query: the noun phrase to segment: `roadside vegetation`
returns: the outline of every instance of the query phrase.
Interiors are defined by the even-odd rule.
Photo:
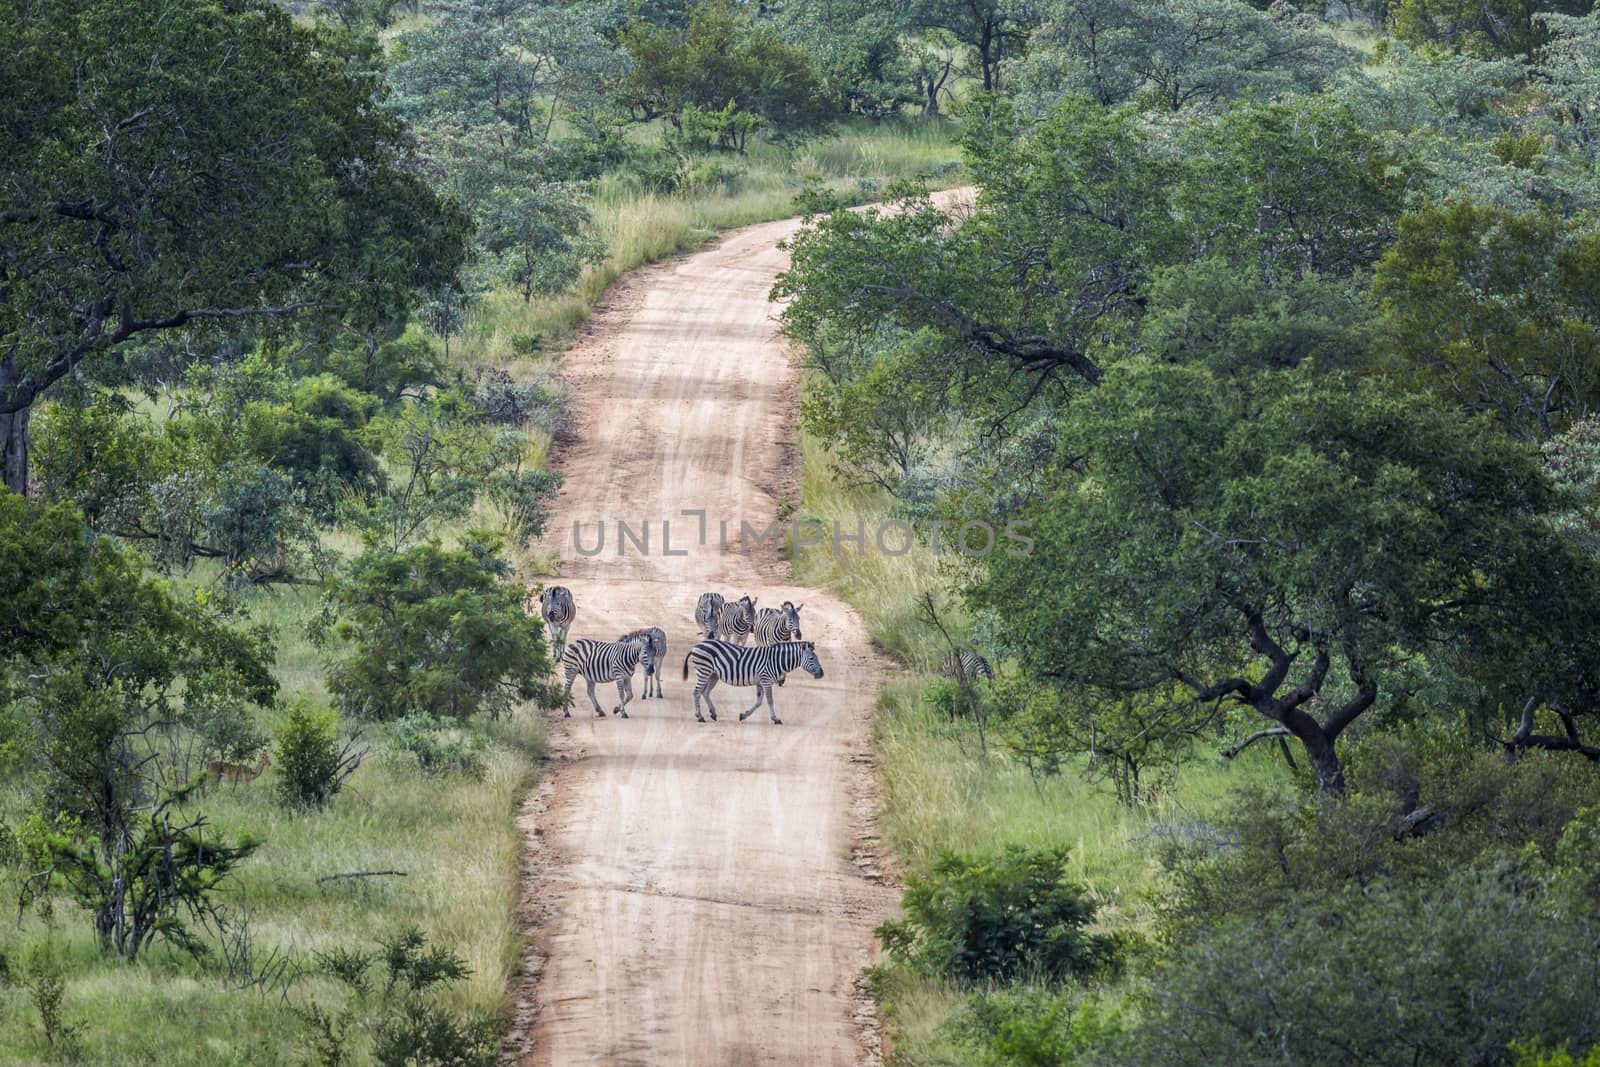
[[[516,954],[517,803],[537,772],[541,710],[556,705],[543,626],[525,610],[559,477],[546,460],[565,429],[559,352],[622,271],[696,247],[726,227],[809,211],[778,295],[808,366],[805,514],[1024,528],[1031,552],[799,559],[801,575],[850,597],[908,673],[885,693],[877,734],[907,898],[873,977],[905,1063],[1565,1063],[1595,1056],[1597,656],[1596,451],[1600,19],[1590,2],[1256,5],[1239,0],[839,3],[209,2],[13,0],[0,26],[0,766],[0,1062],[486,1064],[497,1060]],[[988,658],[995,677],[940,672],[957,643]],[[928,189],[976,184],[971,211],[938,210]]]
[[[1600,25],[1590,3],[1461,9],[1407,4],[1310,11],[1222,2],[1130,6],[1111,1],[1060,5],[1026,26],[960,117],[966,171],[980,188],[975,209],[951,213],[913,185],[898,190],[891,211],[850,212],[820,196],[776,291],[810,377],[802,412],[805,473],[796,519],[916,525],[921,537],[907,555],[803,550],[796,572],[849,598],[906,673],[883,694],[876,737],[888,804],[881,828],[904,868],[904,912],[878,930],[884,955],[871,974],[899,1061],[912,1064],[1528,1064],[1580,1062],[1600,1043],[1594,994],[1596,735],[1593,369],[1599,352],[1593,61]],[[984,656],[995,677],[955,669],[957,646]],[[965,525],[984,552],[953,548]],[[988,537],[1023,530],[1024,551]]]
[[[480,1064],[497,1062],[521,946],[515,911],[523,843],[514,818],[544,753],[540,711],[555,705],[545,633],[526,610],[544,563],[536,546],[561,479],[546,460],[565,423],[559,352],[623,271],[699,247],[725,228],[789,216],[806,189],[861,204],[913,174],[939,185],[963,180],[951,122],[935,114],[895,46],[905,27],[883,27],[873,57],[838,55],[829,74],[794,39],[849,32],[791,4],[782,33],[733,5],[469,4],[187,4],[20,4],[6,20],[0,231],[0,695],[0,947],[0,1063]]]

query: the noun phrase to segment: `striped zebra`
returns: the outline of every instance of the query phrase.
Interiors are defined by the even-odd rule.
[[[973,682],[979,677],[993,680],[994,673],[988,661],[975,651],[963,647],[953,649],[944,655],[941,665],[941,673],[946,677],[951,678],[962,684]]]
[[[762,647],[747,648],[722,641],[707,641],[694,645],[684,660],[683,677],[687,679],[691,661],[697,671],[694,695],[696,721],[705,722],[699,704],[703,695],[712,720],[717,721],[717,713],[709,693],[719,681],[736,686],[754,686],[758,689],[755,704],[738,715],[741,722],[755,711],[765,698],[773,724],[781,724],[772,703],[772,685],[781,681],[788,672],[802,668],[819,680],[825,675],[812,642],[788,642]]]
[[[767,608],[760,610],[756,619],[755,636],[757,644],[765,646],[783,642],[802,639],[802,635],[799,622],[799,612],[803,607],[803,603],[797,606],[786,600],[780,609]]]
[[[719,615],[714,639],[744,645],[754,630],[756,614],[754,598],[746,596],[736,601],[729,601],[724,604]]]
[[[667,650],[666,634],[660,627],[652,627],[633,631],[620,637],[618,643],[639,639],[644,639],[648,641],[649,656],[644,688],[641,699],[649,699],[652,694],[652,685],[657,699],[665,697],[661,685],[662,671],[658,668],[665,663]]]
[[[620,704],[612,711],[627,719],[626,705],[633,697],[631,682],[632,675],[642,659],[647,677],[654,671],[649,638],[640,636],[616,642],[605,642],[592,639],[579,640],[566,647],[561,659],[566,672],[566,691],[570,700],[571,688],[576,677],[582,675],[586,680],[588,691],[598,718],[606,714],[597,701],[595,687],[597,682],[616,681]],[[564,717],[570,717],[570,706],[564,710]]]
[[[706,592],[699,597],[694,615],[697,626],[707,641],[715,638],[717,627],[725,601],[721,594],[714,592]]]
[[[576,612],[574,600],[569,589],[561,586],[551,586],[541,591],[539,600],[540,606],[540,614],[551,634],[555,650],[559,656],[563,649]]]

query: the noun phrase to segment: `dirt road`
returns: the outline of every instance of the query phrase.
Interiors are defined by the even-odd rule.
[[[871,1009],[854,984],[871,951],[871,928],[894,907],[895,892],[879,884],[872,856],[869,723],[879,672],[860,619],[837,598],[787,584],[786,568],[740,529],[766,530],[791,484],[797,375],[777,334],[768,292],[787,256],[775,246],[798,225],[789,220],[736,231],[697,255],[636,273],[614,288],[581,344],[563,358],[574,402],[576,441],[557,459],[568,478],[550,536],[579,610],[571,636],[613,639],[631,628],[659,624],[669,634],[664,700],[634,701],[629,719],[595,717],[579,680],[572,718],[553,720],[554,772],[523,816],[531,844],[526,905],[535,943],[514,1036],[526,1065],[846,1065],[875,1060]],[[697,724],[681,664],[693,640],[695,599],[705,590],[756,596],[759,606],[801,601],[804,638],[816,641],[826,678],[796,673],[774,695],[783,726],[769,723],[764,710],[739,723],[755,690],[718,687],[720,722]],[[648,551],[618,544],[618,522],[648,534]],[[604,708],[617,702],[613,685],[599,690]]]

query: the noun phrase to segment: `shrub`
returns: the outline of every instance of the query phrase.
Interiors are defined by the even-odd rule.
[[[40,1025],[47,1045],[56,1056],[70,1062],[78,1060],[81,1034],[86,1026],[83,1022],[67,1022],[63,1008],[66,985],[61,964],[43,951],[35,949],[29,960],[24,983],[40,1019]]]
[[[412,927],[379,941],[376,951],[337,948],[318,957],[324,972],[342,982],[351,992],[350,1002],[337,1014],[314,1003],[298,1011],[308,1037],[310,1058],[325,1065],[355,1062],[354,1035],[363,1031],[372,1033],[371,1058],[382,1067],[492,1067],[498,1060],[501,1026],[495,1016],[479,1013],[458,1015],[437,1004],[436,990],[470,976],[466,962],[448,946],[430,944],[422,930]]]
[[[1014,845],[998,856],[972,857],[945,852],[927,875],[909,876],[902,905],[905,917],[883,923],[877,931],[887,954],[937,976],[964,982],[1005,981],[1026,976],[1053,979],[1091,975],[1113,969],[1120,959],[1118,939],[1085,932],[1096,910],[1082,888],[1066,878],[1066,850],[1032,851]]]
[[[331,593],[332,604],[344,613],[336,632],[351,643],[347,651],[330,666],[329,688],[342,711],[374,721],[391,721],[414,711],[463,719],[481,712],[496,714],[510,709],[519,701],[552,696],[543,680],[551,668],[539,621],[523,612],[521,589],[512,581],[497,539],[474,533],[460,549],[447,549],[435,542],[398,552],[372,545],[352,562]]]
[[[1120,1018],[1082,1002],[1081,994],[1029,984],[973,993],[964,1009],[946,1025],[954,1044],[969,1056],[962,1061],[976,1067],[1058,1067],[1075,1062],[1088,1049],[1102,1045],[1120,1030]]]
[[[439,774],[453,773],[475,778],[482,776],[485,741],[479,736],[461,734],[457,720],[447,716],[435,717],[422,712],[403,717],[390,725],[386,731],[387,745],[391,752],[411,758],[425,774]]]
[[[281,801],[292,807],[323,807],[340,791],[344,783],[360,764],[366,750],[357,750],[353,740],[341,747],[338,738],[337,716],[330,710],[319,710],[297,701],[289,707],[284,724],[277,733],[278,772],[277,785]]]
[[[391,1013],[376,1030],[373,1052],[376,1062],[383,1067],[494,1067],[499,1061],[500,1026],[493,1017],[478,1013],[459,1016],[437,1005],[424,1005],[412,1011]]]
[[[1600,1040],[1600,1015],[1595,1012],[1594,987],[1600,973],[1593,949],[1600,926],[1591,915],[1563,908],[1532,879],[1501,869],[1458,872],[1438,882],[1412,887],[1375,886],[1296,898],[1264,916],[1233,916],[1180,948],[1152,978],[1147,1006],[1125,1047],[1105,1049],[1094,1062],[1167,1067],[1314,1063],[1335,1067],[1375,1064],[1448,1065],[1511,1064],[1510,1043],[1537,1037],[1587,1047]]]

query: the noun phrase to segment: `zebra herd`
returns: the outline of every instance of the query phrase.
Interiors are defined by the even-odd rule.
[[[706,722],[701,710],[702,698],[713,722],[718,718],[710,693],[718,683],[757,688],[756,702],[738,716],[741,722],[766,702],[772,724],[782,724],[773,705],[771,687],[783,685],[787,673],[801,669],[820,679],[825,675],[813,642],[802,641],[799,614],[804,605],[785,601],[781,607],[756,610],[756,598],[745,596],[733,601],[716,592],[706,592],[697,601],[693,619],[704,639],[692,647],[684,660],[683,677],[688,679],[691,662],[695,669],[694,705],[696,721]],[[612,713],[628,719],[626,707],[633,698],[632,675],[642,663],[645,675],[644,698],[663,697],[660,672],[667,653],[665,632],[659,626],[635,630],[612,641],[584,639],[566,643],[577,611],[570,589],[554,585],[540,592],[539,611],[551,634],[562,667],[569,699],[574,680],[583,676],[597,717],[606,717],[596,695],[597,683],[615,682],[619,700]],[[757,644],[745,646],[753,634]]]

